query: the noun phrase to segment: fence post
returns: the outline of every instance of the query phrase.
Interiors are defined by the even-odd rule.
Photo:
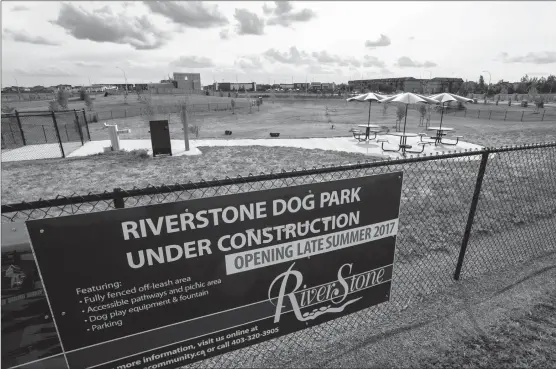
[[[468,217],[466,226],[462,241],[462,243],[454,276],[454,280],[459,280],[462,267],[469,239],[479,198],[480,194],[487,163],[489,153],[488,151],[482,154],[481,161],[478,174],[477,176],[475,188]]]
[[[489,111],[489,121],[491,119],[491,115],[492,111],[490,109]]]
[[[78,115],[75,109],[74,108],[74,112],[76,120],[76,122],[75,120],[77,130],[80,137],[80,139],[82,143],[82,145],[84,145],[84,141],[82,131],[81,133],[81,128],[79,124],[79,120]]]
[[[62,158],[65,158],[65,155],[62,143],[61,138],[59,131],[58,126],[55,115],[54,111],[51,112],[51,113],[57,137],[62,155]]]
[[[479,118],[480,114],[480,109],[478,110],[478,114],[477,118]]]
[[[45,127],[46,126],[42,125],[44,137],[45,137],[45,143],[49,142],[48,141],[45,129]]]
[[[82,110],[82,111],[86,128],[88,137],[88,141],[92,140],[91,139],[91,137],[90,133],[87,119],[85,109]]]
[[[546,110],[545,108],[543,111],[543,113],[541,119],[541,121],[544,121],[544,117]]]
[[[521,122],[523,121],[524,111],[522,111]]]
[[[467,107],[464,111],[464,117],[466,117]]]
[[[506,109],[505,113],[504,122],[506,120],[507,114],[508,111]]]
[[[16,118],[20,132],[22,140],[22,142],[24,146],[26,145],[26,141],[22,127],[19,115],[19,112],[16,110],[15,112]]]
[[[119,188],[114,188],[113,192],[114,206],[116,209],[120,209],[125,208],[125,206],[124,199],[122,195],[123,191]]]

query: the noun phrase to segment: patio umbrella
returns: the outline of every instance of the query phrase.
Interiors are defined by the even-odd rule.
[[[378,101],[385,98],[386,96],[381,95],[377,94],[370,92],[372,93],[367,93],[363,94],[350,98],[347,99],[348,102],[355,101],[369,101],[368,126],[369,124],[370,126],[370,119],[371,107],[372,101]]]
[[[378,101],[381,103],[400,102],[406,105],[405,119],[404,124],[403,133],[405,134],[406,130],[407,116],[407,112],[409,104],[423,103],[428,104],[436,104],[440,103],[436,100],[420,95],[408,92],[404,92],[390,97],[387,97]]]
[[[430,98],[437,101],[442,104],[441,117],[440,124],[440,128],[442,128],[443,117],[444,109],[444,103],[452,101],[465,102],[473,102],[473,100],[468,98],[453,94],[449,93],[442,93],[428,97]]]

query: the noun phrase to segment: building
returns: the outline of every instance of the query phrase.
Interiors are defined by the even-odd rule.
[[[301,91],[305,91],[309,89],[310,87],[310,83],[294,83],[294,89],[299,89]]]
[[[151,83],[147,84],[149,90],[162,89],[173,89],[175,88],[175,84],[171,82],[163,81],[159,82],[161,83]]]
[[[397,91],[410,92],[424,94],[432,94],[444,92],[448,92],[455,93],[459,90],[463,83],[463,79],[459,78],[436,77],[432,79],[418,79],[411,77],[402,77],[398,78],[373,79],[365,80],[358,80],[348,81],[349,89],[363,91],[363,90],[376,91],[381,91],[389,93]]]
[[[214,85],[214,90],[217,91],[222,91],[226,92],[231,91],[256,91],[257,87],[257,86],[256,82],[243,83],[233,82],[215,82]]]
[[[336,86],[337,85],[333,82],[331,83],[322,83],[321,85],[321,89],[322,91],[331,92],[335,90]]]
[[[322,83],[320,82],[311,82],[309,89],[313,91],[320,91],[322,88]]]
[[[201,78],[200,73],[179,73],[173,72],[173,80],[177,82],[177,88],[182,90],[193,91],[202,91]]]
[[[280,88],[286,90],[290,90],[294,89],[295,84],[291,83],[292,84],[285,83],[287,84],[280,84]]]
[[[460,78],[440,77],[435,77],[428,81],[427,85],[428,93],[432,94],[445,92],[456,93],[459,91],[462,86],[464,81]]]

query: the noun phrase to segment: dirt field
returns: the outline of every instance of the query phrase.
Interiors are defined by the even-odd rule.
[[[200,132],[199,138],[230,138],[224,135],[225,129],[233,132],[231,138],[268,138],[270,132],[279,132],[281,137],[290,138],[351,136],[350,129],[357,128],[357,124],[367,124],[369,106],[365,103],[351,103],[336,101],[288,102],[284,101],[273,103],[266,100],[258,111],[257,107],[238,109],[234,115],[231,111],[212,112],[195,112],[191,114],[189,125],[199,126]],[[493,146],[552,141],[556,140],[556,117],[541,121],[502,121],[455,116],[448,114],[443,117],[443,126],[455,128],[456,135],[462,135],[466,141],[483,145]],[[105,122],[124,128],[130,128],[133,132],[121,136],[123,139],[150,138],[147,119],[140,117],[116,119]],[[385,126],[394,129],[396,118],[396,106],[389,106],[385,116],[381,104],[373,104],[371,110],[371,123]],[[160,114],[155,119],[169,119],[172,138],[183,138],[182,125],[177,114]],[[424,127],[419,127],[419,113],[409,109],[407,123],[407,132],[425,132]],[[107,133],[102,127],[103,120],[90,126],[92,140],[107,139]],[[439,125],[440,114],[433,114],[430,125]],[[327,106],[329,116],[326,116]]]

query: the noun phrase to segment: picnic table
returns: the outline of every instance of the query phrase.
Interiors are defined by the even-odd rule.
[[[445,127],[430,126],[427,130],[434,130],[436,131],[436,135],[434,137],[434,142],[436,147],[438,144],[449,145],[457,145],[459,141],[459,139],[463,136],[456,136],[456,142],[454,143],[445,142],[442,140],[444,136],[446,136],[448,131],[449,132],[450,132],[454,130],[453,128]]]
[[[354,132],[354,137],[360,141],[361,142],[370,141],[368,140],[376,139],[377,134],[380,132],[380,127],[379,125],[367,124],[362,124],[357,126],[365,129],[364,139],[360,137],[364,135],[362,134],[358,131]],[[370,136],[372,132],[375,135],[371,138]]]
[[[406,152],[415,153],[422,153],[424,150],[424,146],[429,142],[419,142],[418,145],[422,146],[421,151],[411,151],[412,146],[407,144],[407,137],[417,137],[419,134],[413,133],[396,132],[391,134],[391,135],[400,137],[400,142],[398,145],[398,149],[394,150],[390,149],[385,149],[384,144],[388,140],[380,140],[382,143],[382,150],[389,152],[401,152],[402,155],[405,156]]]

